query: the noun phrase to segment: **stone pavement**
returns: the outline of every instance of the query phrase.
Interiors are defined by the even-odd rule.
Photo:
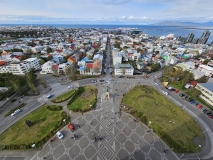
[[[45,158],[50,160],[51,159],[68,160],[73,159],[78,160],[89,159],[100,160],[104,159],[111,160],[125,159],[130,160],[138,159],[151,160],[160,160],[175,160],[176,158],[171,151],[164,153],[165,146],[163,142],[151,131],[144,125],[139,122],[134,122],[134,117],[124,112],[116,114],[112,112],[113,102],[113,97],[109,100],[102,99],[102,107],[98,109],[89,112],[71,121],[75,127],[75,131],[71,132],[66,126],[62,131],[65,137],[61,140],[57,139],[53,142],[49,142],[44,146],[42,150],[37,153],[31,160],[37,160]],[[95,142],[94,143],[93,136],[102,136],[103,140]],[[80,137],[76,140],[72,139],[75,133]],[[77,123],[82,127],[77,128]]]

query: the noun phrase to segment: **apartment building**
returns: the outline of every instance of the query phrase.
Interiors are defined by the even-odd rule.
[[[200,98],[203,100],[212,107],[213,107],[213,83],[198,83],[196,87],[196,89],[200,90],[201,92]]]
[[[41,68],[39,63],[39,59],[35,58],[30,58],[25,60],[21,63],[10,63],[0,66],[0,73],[7,73],[7,72],[19,75],[21,74],[25,74],[25,73],[29,72],[30,69],[33,68],[36,70],[40,70]]]
[[[52,74],[53,72],[52,67],[55,63],[53,61],[49,61],[45,63],[41,66],[42,72],[41,70],[40,74]]]
[[[115,75],[133,75],[134,69],[130,64],[117,64],[119,65],[115,65],[115,67],[114,71]]]

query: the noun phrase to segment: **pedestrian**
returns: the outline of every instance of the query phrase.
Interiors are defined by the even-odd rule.
[[[166,149],[165,148],[164,153],[167,153],[168,150]]]
[[[43,159],[46,159],[46,157],[43,157]]]

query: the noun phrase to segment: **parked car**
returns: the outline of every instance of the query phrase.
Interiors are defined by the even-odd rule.
[[[180,91],[177,89],[175,89],[174,92],[177,93]]]
[[[69,87],[68,85],[68,89],[73,88],[73,86],[71,84]]]
[[[104,82],[106,80],[100,80],[100,82]]]
[[[18,113],[22,111],[19,109],[15,110],[11,115],[12,116],[16,115]]]
[[[175,91],[177,89],[173,88],[169,91]]]
[[[207,115],[211,115],[212,113],[206,109],[205,110],[204,108],[203,113]]]
[[[195,102],[193,103],[196,107],[199,103],[195,101]]]
[[[180,97],[184,97],[186,95],[182,93],[179,94]]]
[[[189,97],[186,95],[181,98],[186,99]]]
[[[209,116],[208,114],[209,118],[213,119],[213,114],[209,114]]]
[[[59,139],[62,139],[64,136],[63,135],[59,130],[56,134]]]
[[[74,131],[74,127],[70,122],[68,125],[68,128],[72,131]]]
[[[49,99],[53,97],[55,95],[51,94],[46,97]]]

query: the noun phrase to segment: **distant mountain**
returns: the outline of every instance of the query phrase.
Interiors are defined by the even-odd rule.
[[[162,26],[213,26],[213,22],[208,22],[200,23],[190,22],[186,22],[172,21],[165,21],[161,22],[153,24],[153,25]]]

